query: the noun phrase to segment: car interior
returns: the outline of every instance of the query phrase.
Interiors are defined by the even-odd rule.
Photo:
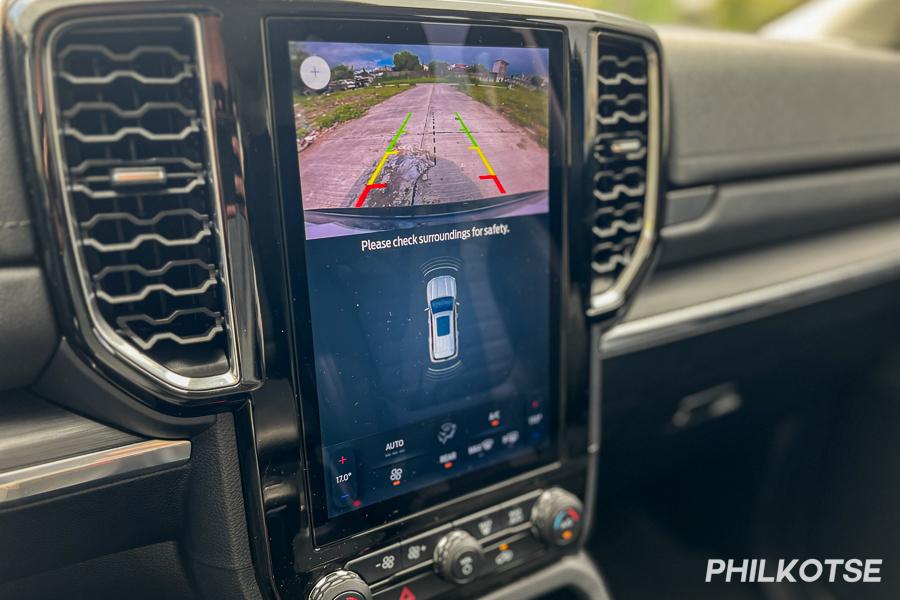
[[[0,599],[443,600],[660,599],[819,600],[900,598],[900,445],[900,58],[892,41],[880,47],[804,36],[809,7],[757,34],[658,24],[582,6],[527,0],[2,0],[0,62]],[[803,563],[793,578],[763,576],[783,560]],[[848,565],[832,572],[805,577],[809,559]],[[855,33],[880,19],[859,9],[848,27]],[[850,558],[878,565],[853,578]]]

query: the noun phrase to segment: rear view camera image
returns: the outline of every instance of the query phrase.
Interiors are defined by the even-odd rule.
[[[548,53],[547,49],[383,44],[353,44],[302,41],[290,43],[293,97],[303,205],[308,239],[489,218],[543,213],[548,211],[548,130],[549,108]]]

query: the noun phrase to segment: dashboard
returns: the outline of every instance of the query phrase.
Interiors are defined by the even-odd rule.
[[[400,19],[397,8],[362,4],[330,5],[228,4],[199,8],[158,5],[140,16],[103,6],[57,7],[31,1],[10,14],[20,82],[28,97],[21,107],[43,204],[48,266],[53,271],[68,351],[53,358],[61,370],[86,367],[148,409],[178,419],[234,409],[247,511],[255,576],[284,597],[426,597],[487,592],[537,566],[579,553],[595,473],[597,394],[589,392],[588,356],[569,353],[589,344],[590,330],[617,318],[648,265],[657,235],[662,147],[662,73],[656,36],[646,27],[561,6],[545,12],[487,15],[433,5]]]
[[[0,533],[41,530],[27,552],[0,567],[11,597],[38,597],[72,579],[63,569],[117,554],[109,573],[133,572],[154,583],[142,591],[112,587],[96,596],[348,599],[535,598],[572,588],[583,597],[608,598],[605,584],[588,551],[604,480],[598,461],[609,426],[628,423],[632,397],[652,398],[679,376],[636,360],[687,340],[890,281],[897,271],[895,203],[886,191],[897,177],[898,136],[876,133],[897,109],[890,101],[845,120],[846,137],[815,137],[849,92],[818,95],[820,111],[801,120],[735,123],[734,112],[769,114],[759,103],[808,103],[796,90],[827,85],[827,77],[784,88],[777,72],[752,66],[785,58],[800,78],[810,55],[756,41],[693,37],[578,7],[530,2],[240,2],[132,3],[13,0],[4,9],[4,146],[20,155],[9,201],[0,201],[3,294],[11,295],[0,330],[3,341],[28,338],[20,349],[0,350],[0,427]],[[834,52],[835,67],[863,88],[897,84],[894,58]],[[736,62],[747,59],[742,108],[719,100]],[[103,590],[103,569],[91,568],[84,589]],[[835,264],[818,247],[847,248]],[[745,208],[778,197],[763,215]],[[846,169],[829,183],[817,169]],[[860,200],[873,210],[852,222]],[[703,60],[718,43],[721,63]],[[795,270],[764,268],[781,259]],[[843,238],[805,239],[839,230]],[[695,385],[692,371],[675,388]]]

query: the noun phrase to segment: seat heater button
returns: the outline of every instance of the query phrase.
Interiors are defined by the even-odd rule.
[[[475,516],[466,518],[455,522],[456,527],[469,533],[479,541],[511,528],[520,527],[529,522],[533,506],[537,499],[537,495],[524,499],[511,501],[491,510],[484,511]]]
[[[529,521],[532,508],[537,499],[537,496],[533,496],[528,499],[510,502],[502,507],[498,512],[501,524],[503,529],[511,528],[520,526]]]
[[[455,523],[456,527],[463,530],[472,535],[475,539],[480,540],[488,537],[506,528],[507,511],[503,509],[497,509]]]

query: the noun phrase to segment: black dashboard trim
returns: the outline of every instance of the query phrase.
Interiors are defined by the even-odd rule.
[[[65,410],[30,392],[18,390],[0,394],[0,471],[7,471],[124,445],[140,442],[143,438],[115,429]]]
[[[894,52],[827,43],[803,43],[766,39],[759,36],[670,26],[658,28],[670,75],[672,114],[672,143],[669,167],[670,182],[678,187],[739,180],[781,173],[869,164],[900,158],[900,105],[894,100],[900,93],[900,57]]]
[[[603,359],[616,357],[761,319],[900,279],[900,221],[895,220],[887,223],[868,226],[758,251],[758,258],[752,252],[739,257],[728,257],[718,261],[745,287],[743,291],[694,300],[682,307],[627,320],[609,331],[602,340],[601,355]],[[760,271],[778,275],[778,269],[760,268],[772,265],[774,260],[795,261],[800,270],[793,277],[767,282],[759,276]],[[652,278],[645,287],[643,301],[648,303],[654,296],[654,282]],[[841,254],[841,250],[855,249],[858,257],[835,262],[834,256],[852,256],[851,251]],[[706,270],[710,265],[704,261],[683,268]],[[664,276],[679,279],[678,269],[673,269]],[[670,296],[663,289],[662,296]]]
[[[813,173],[797,174],[676,190],[669,193],[666,204],[671,217],[681,216],[680,222],[668,224],[664,231],[664,243],[660,263],[663,270],[673,265],[802,238],[890,219],[900,216],[897,191],[900,187],[900,164],[894,163]],[[690,202],[698,203],[691,215]]]

